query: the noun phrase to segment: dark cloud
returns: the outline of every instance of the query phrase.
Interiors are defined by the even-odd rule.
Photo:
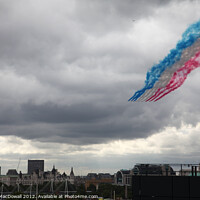
[[[107,107],[107,109],[105,109],[105,107],[87,103],[85,104],[63,105],[57,105],[50,102],[46,102],[46,103],[41,105],[37,105],[29,103],[22,105],[22,111],[24,116],[24,120],[30,121],[32,122],[53,123],[85,123],[89,122],[91,123],[105,119],[110,117],[113,115],[120,114],[123,110],[122,105],[120,109],[120,107],[116,107],[116,105]]]
[[[23,105],[18,113],[19,115],[14,123],[4,127],[1,132],[2,135],[10,134],[19,136],[23,138],[32,139],[43,141],[77,144],[90,144],[106,142],[106,143],[111,140],[120,139],[129,139],[145,137],[157,131],[170,124],[170,117],[172,114],[174,106],[168,107],[161,104],[144,105],[141,103],[135,104],[124,102],[125,106],[119,104],[109,105],[104,102],[104,104],[100,105],[91,102],[91,104],[85,104],[61,105],[53,104],[48,102],[44,104],[38,105],[29,102]],[[158,105],[159,105],[159,111],[155,112]]]
[[[161,9],[170,5],[171,1],[156,0],[124,1],[119,0],[115,1],[62,1],[27,1],[21,0],[16,3],[9,1],[0,1],[0,45],[0,90],[1,94],[0,103],[0,117],[1,135],[14,135],[24,138],[46,141],[76,144],[90,144],[106,142],[117,139],[124,139],[143,138],[157,132],[170,125],[179,127],[182,122],[195,124],[200,118],[198,110],[192,104],[198,107],[198,96],[191,101],[185,93],[185,102],[180,99],[181,92],[172,95],[157,103],[131,103],[127,101],[136,90],[143,86],[146,71],[165,51],[159,45],[162,41],[157,42],[158,56],[154,50],[154,44],[148,47],[151,41],[139,41],[134,34],[140,35],[145,34],[143,30],[134,29],[134,24],[146,20],[148,26],[157,10]],[[182,91],[189,92],[186,87]]]

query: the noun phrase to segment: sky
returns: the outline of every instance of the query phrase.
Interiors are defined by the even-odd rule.
[[[70,173],[70,169],[73,165],[75,175],[85,175],[91,172],[105,172],[114,173],[121,169],[132,169],[136,163],[200,163],[200,106],[199,101],[200,69],[195,69],[181,87],[156,103],[132,102],[127,101],[138,90],[143,87],[147,70],[164,58],[180,39],[182,34],[188,26],[200,19],[200,2],[196,0],[127,0],[123,1],[119,0],[22,0],[15,1],[7,0],[0,0],[0,166],[4,175],[8,169],[17,169],[27,173],[27,159],[45,159],[45,170],[51,170],[53,165],[61,172]]]

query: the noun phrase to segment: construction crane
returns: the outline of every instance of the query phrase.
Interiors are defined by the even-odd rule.
[[[19,159],[16,171],[18,172],[19,167],[21,160],[21,158],[19,158]]]

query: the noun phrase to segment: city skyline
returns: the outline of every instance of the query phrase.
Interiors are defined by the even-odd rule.
[[[93,169],[87,168],[89,169],[83,169],[77,166],[77,168],[75,168],[72,166],[68,165],[67,167],[59,169],[56,164],[57,163],[50,164],[49,165],[47,160],[47,164],[45,160],[38,159],[40,160],[36,160],[37,161],[44,161],[44,170],[41,171],[47,171],[45,172],[51,171],[54,167],[61,173],[66,173],[69,177],[72,167],[74,172],[75,170],[76,176],[85,176],[89,173],[107,173],[111,172],[111,174],[117,173],[115,172],[122,169],[116,169],[116,171],[110,171],[110,169],[105,170],[101,171],[101,169]],[[35,161],[35,160],[25,160],[23,161],[20,159],[18,162],[17,167],[13,166],[10,166],[10,168],[5,168],[3,164],[0,167],[1,171],[0,175],[6,175],[9,169],[10,170],[17,170],[15,171],[19,174],[20,172],[24,174],[29,174],[28,171],[29,167],[28,166],[29,165],[28,162],[31,161]],[[132,170],[133,168],[133,166],[128,166],[130,167],[125,170]],[[23,163],[23,167],[20,167],[21,163],[21,160]],[[25,168],[24,165],[25,165],[26,165]],[[124,167],[123,169],[125,169]]]
[[[20,0],[16,2],[9,0],[0,0],[0,130],[0,164],[2,173],[6,173],[5,169],[17,168],[20,159],[19,171],[27,171],[27,159],[45,159],[45,170],[51,170],[54,163],[61,172],[74,166],[75,174],[84,175],[90,172],[107,172],[112,173],[124,168],[130,169],[137,163],[200,163],[200,110],[199,99],[200,69],[197,69],[189,75],[183,86],[160,101],[155,103],[132,103],[127,101],[135,91],[144,86],[146,71],[165,57],[181,38],[181,35],[188,26],[200,19],[200,3],[196,0],[173,1],[169,0],[129,0],[125,1],[117,0],[108,0],[97,1],[85,0],[81,1],[75,0]]]

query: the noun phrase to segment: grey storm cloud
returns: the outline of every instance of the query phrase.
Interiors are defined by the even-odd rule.
[[[42,105],[36,105],[29,103],[22,105],[22,111],[24,116],[24,120],[28,120],[37,122],[52,123],[76,123],[93,122],[98,121],[102,119],[108,118],[114,115],[120,114],[123,110],[122,106],[117,106],[119,107],[113,106],[109,106],[105,111],[105,107],[95,106],[95,104],[82,104],[74,105],[68,106],[70,105],[64,105],[62,106],[50,103],[46,102],[48,103],[46,103]]]
[[[141,80],[145,78],[145,71],[152,63],[156,62],[154,52],[150,52],[145,59],[138,47],[130,45],[126,33],[132,29],[136,20],[148,19],[158,9],[168,5],[171,1],[156,0],[98,1],[65,1],[61,0],[55,1],[42,1],[20,0],[16,2],[9,1],[0,1],[0,73],[1,77],[0,84],[1,97],[0,102],[0,121],[1,135],[15,135],[23,138],[54,142],[61,142],[77,144],[87,144],[100,143],[118,139],[129,139],[146,137],[170,125],[179,126],[183,122],[191,123],[191,119],[188,115],[179,111],[195,112],[192,106],[184,107],[189,100],[186,95],[186,102],[175,105],[173,101],[179,101],[180,93],[155,104],[131,103],[127,101],[135,90],[141,88]],[[199,112],[196,112],[193,123],[197,122],[199,118]],[[194,99],[195,106],[199,102]]]

